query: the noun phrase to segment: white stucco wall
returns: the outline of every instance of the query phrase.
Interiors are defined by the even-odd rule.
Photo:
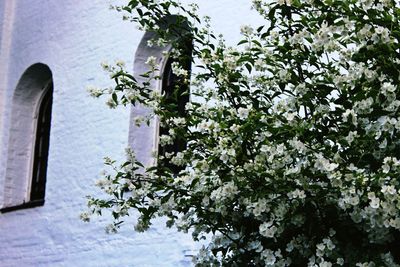
[[[12,39],[12,27],[14,19],[14,7],[15,3],[12,1],[2,1],[0,4],[0,19],[1,23],[0,32],[0,88],[0,133],[4,133],[5,129],[4,120],[6,116],[6,111],[5,107],[6,103],[6,91],[8,80],[8,67],[9,57]],[[0,189],[4,188],[4,179],[1,179],[5,173],[5,165],[6,159],[5,155],[7,147],[6,136],[5,134],[0,134],[0,152],[1,158],[0,156]],[[3,203],[3,194],[0,193],[0,203]]]
[[[85,89],[87,85],[107,86],[112,84],[101,69],[100,62],[106,60],[122,59],[132,66],[134,52],[142,36],[132,24],[122,21],[119,14],[109,10],[105,0],[6,0],[0,2],[1,35],[0,80],[0,203],[3,203],[3,191],[7,142],[9,138],[11,97],[21,75],[31,65],[39,62],[47,65],[51,69],[54,83],[54,93],[45,206],[0,214],[0,267],[17,266],[190,266],[190,256],[196,248],[189,235],[178,234],[173,230],[165,230],[162,223],[156,224],[148,233],[138,234],[128,224],[118,235],[107,235],[104,231],[104,220],[88,224],[79,221],[79,214],[85,207],[85,196],[96,190],[93,185],[95,180],[102,168],[102,158],[106,156],[121,159],[128,140],[129,109],[109,110],[103,102],[89,97]],[[259,20],[250,10],[250,0],[198,0],[203,14],[208,14],[213,18],[212,22],[232,45],[239,40],[239,25]]]

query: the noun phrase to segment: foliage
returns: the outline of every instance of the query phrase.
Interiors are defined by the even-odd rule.
[[[140,84],[120,66],[107,67],[116,83],[109,105],[140,105],[152,107],[153,117],[143,118],[143,124],[157,118],[161,125],[170,129],[168,134],[160,137],[161,146],[180,140],[186,142],[186,150],[158,155],[156,166],[144,166],[135,159],[134,152],[127,150],[128,160],[120,166],[108,158],[106,162],[114,171],[99,181],[99,186],[110,195],[106,199],[89,198],[90,213],[97,213],[104,209],[112,210],[115,221],[113,231],[133,208],[141,214],[135,229],[141,232],[149,227],[153,218],[163,216],[168,218],[167,226],[175,226],[181,231],[191,231],[194,239],[199,240],[212,233],[213,237],[209,245],[201,250],[195,260],[198,266],[397,266],[400,260],[400,140],[399,93],[400,47],[399,2],[388,0],[283,0],[275,1],[253,0],[253,8],[266,19],[265,25],[258,27],[243,26],[240,31],[243,37],[236,47],[229,47],[210,30],[209,19],[197,16],[195,4],[188,8],[172,0],[132,0],[125,6],[115,8],[125,13],[125,19],[132,20],[145,30],[157,32],[158,36],[153,45],[171,44],[174,48],[170,54],[178,63],[183,60],[179,40],[182,36],[193,40],[192,56],[198,71],[191,76],[191,102],[187,104],[184,113],[177,112],[176,107],[161,94],[149,87],[151,80],[157,79],[158,66],[151,57],[148,62],[154,71],[144,74],[148,82]],[[168,16],[177,13],[183,22],[167,27],[162,26]],[[174,72],[185,82],[189,79],[189,72],[175,64]],[[103,91],[92,90],[94,96],[102,95]],[[189,24],[189,30],[181,31],[184,23]]]

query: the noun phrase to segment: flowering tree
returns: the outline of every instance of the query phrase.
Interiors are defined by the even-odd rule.
[[[134,21],[144,30],[157,32],[157,37],[150,45],[172,45],[173,70],[183,86],[191,80],[192,101],[186,105],[184,113],[179,112],[169,99],[149,86],[152,80],[161,79],[156,74],[159,67],[150,57],[151,72],[144,74],[148,81],[140,84],[120,65],[113,67],[105,66],[116,83],[108,103],[112,108],[116,105],[141,105],[152,108],[152,115],[142,119],[143,124],[157,118],[162,126],[168,126],[169,132],[160,137],[160,146],[167,146],[178,140],[185,142],[185,147],[179,151],[155,155],[158,164],[144,167],[136,158],[133,151],[127,150],[128,159],[120,166],[110,159],[105,162],[113,169],[97,183],[110,196],[103,199],[89,198],[90,212],[82,215],[85,221],[91,213],[100,213],[104,209],[111,210],[115,222],[108,230],[115,231],[132,209],[140,213],[135,229],[142,232],[149,227],[153,218],[163,216],[168,218],[167,224],[185,232],[191,231],[195,241],[212,234],[210,244],[201,250],[194,261],[199,266],[400,266],[400,139],[399,94],[400,47],[399,0],[282,0],[276,1],[252,0],[253,7],[267,22],[259,27],[242,26],[241,31],[243,37],[236,47],[229,47],[210,28],[208,18],[201,19],[196,13],[197,6],[185,7],[173,0],[132,0],[125,6],[115,8],[125,13],[124,18]],[[198,70],[192,75],[180,65],[185,60],[179,40],[182,36],[193,41],[192,56]],[[165,28],[165,17],[179,12],[178,22]],[[105,90],[90,90],[95,97],[104,94]]]

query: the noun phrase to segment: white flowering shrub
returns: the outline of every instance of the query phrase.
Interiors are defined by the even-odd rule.
[[[181,78],[181,84],[189,83],[190,73],[182,67],[182,46],[178,38],[190,38],[193,43],[192,56],[197,71],[191,75],[191,102],[186,105],[185,112],[179,113],[169,99],[149,86],[151,80],[160,78],[155,74],[159,67],[153,57],[147,60],[153,71],[145,74],[149,82],[139,84],[119,63],[116,67],[105,66],[117,84],[110,92],[109,106],[138,104],[152,108],[152,116],[137,120],[140,125],[158,117],[161,125],[168,125],[169,133],[160,137],[161,146],[166,146],[178,139],[187,143],[182,151],[158,155],[156,166],[144,166],[136,160],[133,151],[127,150],[128,159],[120,166],[110,159],[105,160],[112,170],[97,183],[109,196],[104,198],[89,198],[90,211],[81,216],[86,221],[92,213],[110,210],[116,222],[106,229],[115,232],[127,215],[134,210],[141,214],[134,229],[142,232],[150,226],[153,218],[163,216],[168,218],[167,227],[175,226],[180,231],[192,233],[194,240],[200,240],[211,234],[213,238],[193,260],[199,266],[400,266],[400,76],[400,7],[399,0],[282,0],[276,1],[252,0],[253,7],[266,21],[261,27],[243,26],[240,30],[243,37],[236,47],[230,47],[210,29],[209,18],[200,18],[196,13],[196,6],[185,7],[173,0],[132,0],[125,6],[115,8],[125,13],[124,18],[133,21],[145,30],[158,32],[158,37],[149,44],[162,46],[171,43],[174,48],[169,56],[174,57],[173,72]],[[182,21],[189,25],[189,30],[182,32],[182,23],[163,28],[164,17],[178,12]],[[98,97],[108,91],[90,88],[91,95]]]

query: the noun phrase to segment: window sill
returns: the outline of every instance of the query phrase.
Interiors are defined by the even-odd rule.
[[[7,207],[3,207],[5,208],[0,209],[0,213],[5,213],[13,211],[18,210],[24,209],[37,207],[39,206],[43,206],[45,201],[46,200],[43,199],[39,200],[35,200],[31,201],[15,206]]]

